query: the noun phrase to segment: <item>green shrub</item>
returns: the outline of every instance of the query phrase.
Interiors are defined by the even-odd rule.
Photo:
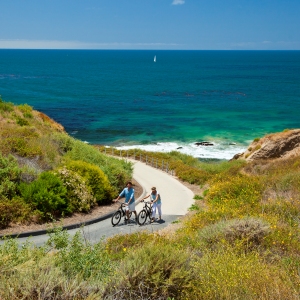
[[[115,299],[144,299],[167,299],[167,297],[173,297],[177,299],[185,298],[183,296],[188,293],[191,283],[195,276],[193,272],[191,254],[187,251],[182,251],[175,248],[171,244],[160,245],[147,244],[130,253],[122,260],[117,274],[109,283],[106,289],[104,296],[108,298],[114,295]]]
[[[58,168],[57,172],[67,190],[67,194],[68,204],[70,211],[73,212],[78,211],[87,212],[95,205],[96,201],[92,194],[91,188],[86,184],[86,180],[81,176],[75,172],[66,168],[67,167],[63,167],[59,169]]]
[[[73,140],[71,148],[66,155],[66,157],[72,160],[80,160],[97,166],[104,172],[115,191],[115,193],[124,187],[125,182],[131,179],[133,171],[132,163],[121,160],[111,157],[105,155],[99,152],[97,148],[90,145],[84,143],[78,140]]]
[[[59,251],[55,258],[56,264],[61,268],[65,275],[69,278],[76,278],[79,274],[82,280],[87,280],[92,277],[93,281],[94,280],[105,282],[107,281],[109,275],[111,275],[114,270],[115,265],[110,259],[105,249],[104,245],[101,241],[94,245],[88,244],[85,243],[80,232],[78,231],[73,238],[68,241],[65,245],[62,243],[63,239],[56,239],[55,242],[59,242],[58,247]],[[66,235],[61,236],[66,238]],[[51,237],[51,238],[53,242],[53,237]],[[56,249],[56,243],[55,246]]]
[[[208,174],[204,171],[196,168],[190,167],[185,167],[185,169],[175,169],[176,175],[182,180],[188,182],[192,184],[204,184],[207,180],[209,178]]]
[[[189,211],[199,211],[200,209],[200,207],[198,205],[194,204],[192,204],[189,209]]]
[[[26,139],[22,137],[18,137],[14,136],[13,137],[9,137],[5,139],[3,143],[5,144],[6,148],[10,148],[10,151],[19,155],[23,157],[32,157],[38,155],[42,155],[41,147],[36,142],[36,140],[32,139]]]
[[[27,104],[22,104],[17,106],[19,110],[23,113],[23,114],[25,118],[27,114],[27,118],[30,115],[29,119],[30,118],[32,117],[32,112],[33,108]]]
[[[29,125],[29,122],[25,119],[19,116],[16,116],[16,123],[21,126],[25,126]]]
[[[5,228],[9,226],[11,222],[18,222],[23,223],[30,220],[31,212],[29,205],[26,204],[21,198],[17,197],[16,197],[11,200],[6,198],[2,198],[0,201],[0,228]]]
[[[260,149],[261,149],[261,145],[256,145],[254,149],[254,151],[256,151]]]
[[[15,195],[16,191],[16,185],[18,182],[20,178],[21,173],[21,169],[18,166],[16,159],[11,155],[7,157],[3,157],[0,152],[0,197],[2,196],[6,197],[10,199]]]
[[[69,300],[74,299],[78,300],[89,299],[91,300],[102,299],[101,295],[106,278],[104,271],[110,268],[109,261],[106,265],[105,259],[101,259],[102,252],[96,247],[82,246],[82,248],[74,246],[71,250],[72,255],[66,257],[69,259],[65,262],[61,261],[61,254],[56,251],[52,251],[48,253],[50,249],[44,246],[40,247],[35,246],[28,240],[20,246],[17,239],[6,239],[0,246],[0,299],[5,300],[18,299],[29,300],[38,299]],[[85,281],[84,274],[87,274],[87,269],[93,270],[92,276]],[[70,266],[70,271],[65,269],[72,258],[74,258],[74,262]],[[79,249],[78,258],[76,256],[75,249]],[[74,265],[76,262],[78,267],[75,272]],[[82,263],[82,273],[80,270],[80,260]],[[66,273],[75,275],[67,277]],[[69,240],[65,235],[64,237],[69,244]],[[84,255],[86,259],[79,259]]]
[[[0,97],[0,111],[3,112],[11,112],[14,110],[14,106],[13,103],[9,102],[4,102]]]
[[[58,151],[61,153],[59,154],[64,154],[67,152],[72,150],[74,146],[75,140],[75,139],[64,133],[57,133],[57,132],[52,135],[51,136],[52,141],[56,144],[58,145]]]
[[[104,173],[99,167],[83,161],[69,161],[67,164],[67,169],[71,170],[77,173],[81,176],[86,179],[86,183],[91,189],[94,197],[95,197],[98,204],[109,203],[113,199],[115,195],[106,175]]]
[[[66,197],[67,191],[62,182],[60,178],[56,175],[50,172],[45,172],[40,175],[36,181],[34,181],[30,184],[21,183],[19,187],[22,196],[26,202],[26,203],[30,204],[33,210],[36,209],[42,213],[42,217],[47,220],[53,217],[62,215],[70,213],[68,206],[68,201]]]
[[[112,259],[123,259],[130,250],[142,247],[144,244],[148,244],[154,240],[154,236],[153,235],[148,233],[149,232],[142,231],[144,232],[138,232],[130,234],[122,234],[113,236],[107,239],[106,244],[106,249]]]
[[[211,225],[209,225],[200,230],[198,236],[202,243],[203,241],[206,248],[208,246],[214,248],[219,244],[226,242],[229,244],[235,244],[242,248],[242,250],[247,250],[255,248],[261,245],[265,237],[270,231],[270,225],[261,219],[248,217],[250,218],[234,219],[226,221],[223,220]]]

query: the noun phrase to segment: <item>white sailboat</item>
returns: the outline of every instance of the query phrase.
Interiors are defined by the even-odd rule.
[[[154,57],[154,62],[156,62],[156,54]]]

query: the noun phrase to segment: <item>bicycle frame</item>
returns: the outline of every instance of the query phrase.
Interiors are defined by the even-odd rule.
[[[126,217],[126,212],[125,207],[128,205],[125,203],[120,203],[119,201],[117,202],[121,204],[120,205],[118,209],[113,215],[111,219],[111,222],[113,226],[114,226],[118,225],[122,217]],[[129,219],[131,216],[131,212],[129,212]]]
[[[149,216],[149,220],[151,220],[152,208],[151,203],[152,205],[152,202],[146,201],[144,201],[144,205],[143,209],[139,212],[138,217],[138,221],[139,225],[141,225],[145,224],[146,221]]]

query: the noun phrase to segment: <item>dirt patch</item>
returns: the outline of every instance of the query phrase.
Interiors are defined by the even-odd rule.
[[[92,211],[88,213],[76,213],[70,217],[61,218],[54,223],[64,226],[85,222],[110,213],[117,210],[120,204],[116,203],[112,203],[112,204],[94,207]],[[11,224],[8,228],[0,230],[0,235],[16,234],[25,232],[43,230],[53,227],[53,223],[48,223],[40,224],[32,223],[28,225],[16,224]],[[137,199],[141,196],[143,192],[143,188],[137,181],[133,179],[132,181],[135,192],[135,198]]]

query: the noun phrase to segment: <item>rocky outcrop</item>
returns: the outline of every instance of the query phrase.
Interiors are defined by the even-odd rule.
[[[195,142],[195,145],[200,146],[213,146],[214,144],[210,142],[204,141],[200,142]]]
[[[244,153],[236,154],[233,159],[259,160],[275,159],[295,157],[296,156],[300,156],[300,129],[296,129],[292,130],[286,130],[283,132],[268,135],[260,139],[255,139]]]

